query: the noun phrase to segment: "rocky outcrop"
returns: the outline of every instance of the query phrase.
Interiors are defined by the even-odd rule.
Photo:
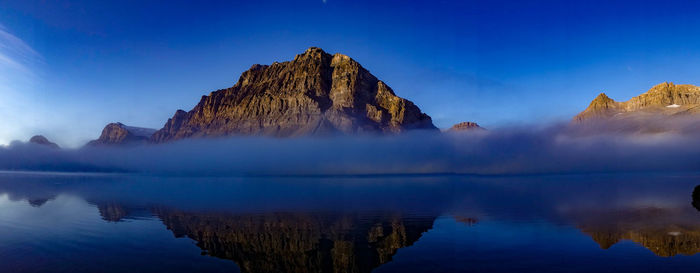
[[[603,118],[610,117],[617,113],[619,108],[619,104],[612,99],[608,97],[605,93],[601,93],[589,104],[588,108],[574,117],[574,120],[580,122],[588,119],[597,118]]]
[[[99,146],[122,145],[133,145],[146,143],[156,130],[152,129],[128,126],[118,122],[109,124],[103,129],[99,138],[88,143],[87,146]]]
[[[31,143],[48,147],[56,149],[60,148],[59,147],[57,144],[50,141],[45,137],[41,135],[36,135],[32,137],[31,137],[29,141],[29,143]]]
[[[409,246],[418,240],[424,232],[432,228],[434,217],[412,217],[408,219],[395,214],[379,215],[334,214],[332,215],[297,213],[242,214],[206,213],[194,213],[164,209],[155,209],[155,213],[176,237],[186,236],[196,241],[198,246],[207,254],[212,256],[235,261],[243,272],[255,272],[259,273],[272,272],[370,272],[379,265],[389,262],[398,249]]]
[[[318,48],[312,47],[290,61],[268,65],[255,65],[241,75],[238,81],[233,87],[216,91],[202,97],[199,103],[188,112],[179,109],[151,139],[152,143],[164,142],[187,138],[247,135],[285,137],[317,135],[394,134],[413,129],[437,130],[429,117],[410,101],[396,96],[393,90],[348,56],[338,53],[331,55]]]
[[[574,122],[582,122],[590,120],[609,119],[625,119],[647,115],[677,116],[695,114],[700,114],[700,87],[692,85],[677,85],[667,82],[655,86],[645,93],[624,102],[617,102],[610,98],[604,93],[599,94],[590,104],[585,110],[574,117]]]
[[[475,131],[480,131],[484,130],[484,128],[480,126],[475,122],[462,122],[454,125],[449,129],[448,128],[448,132],[456,132]]]

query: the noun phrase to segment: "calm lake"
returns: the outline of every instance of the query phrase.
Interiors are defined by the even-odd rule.
[[[323,177],[166,177],[162,176],[28,173],[0,172],[0,272],[700,272],[700,198],[693,199],[693,192],[700,183],[700,174],[615,174],[536,176],[387,176]]]

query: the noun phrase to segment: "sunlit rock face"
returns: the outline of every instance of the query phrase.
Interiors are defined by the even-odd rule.
[[[324,215],[304,213],[275,213],[260,215],[242,215],[207,213],[193,213],[156,208],[155,213],[172,232],[177,237],[186,236],[196,241],[198,246],[209,255],[235,261],[244,272],[370,272],[379,265],[389,262],[398,249],[409,246],[418,240],[424,232],[432,228],[434,217],[414,217],[407,219],[395,214],[383,215],[360,215],[354,214],[334,215]]]
[[[41,135],[36,135],[32,137],[31,137],[29,141],[29,143],[40,145],[56,149],[60,148],[59,147],[57,144],[50,141],[45,137]]]
[[[696,127],[700,114],[700,87],[692,85],[676,85],[672,83],[663,83],[653,87],[648,91],[625,102],[617,102],[603,93],[594,99],[586,109],[574,117],[573,124],[587,124],[604,122],[608,125],[607,129],[652,133],[693,129],[687,127]]]
[[[643,112],[667,115],[675,115],[696,114],[700,114],[700,87],[692,85],[677,85],[667,82],[655,86],[643,94],[624,102],[617,102],[602,93],[592,101],[587,109],[577,115],[574,119],[576,121],[583,121],[596,118],[611,118],[616,116],[623,117],[630,115],[636,112]]]
[[[146,143],[156,130],[147,128],[128,126],[118,122],[106,125],[98,139],[89,142],[86,146],[103,146],[126,145],[133,145]]]
[[[576,216],[575,220],[582,232],[588,235],[604,249],[608,249],[617,243],[624,240],[632,241],[648,249],[658,256],[667,257],[678,255],[693,255],[700,252],[700,219],[695,211],[688,208],[644,208],[604,212],[594,211],[583,212]]]
[[[448,128],[448,132],[463,132],[476,131],[480,131],[484,130],[484,128],[480,126],[475,122],[470,122],[466,121],[468,122],[461,122],[454,125],[449,129]]]
[[[413,129],[437,130],[431,119],[410,101],[396,96],[393,90],[348,56],[338,53],[331,55],[318,48],[312,47],[290,61],[268,65],[255,65],[241,75],[238,81],[233,87],[216,91],[202,97],[199,103],[189,112],[180,110],[151,138],[151,142],[163,142],[194,137],[214,137],[234,135],[253,135],[285,137],[317,135],[394,134]]]

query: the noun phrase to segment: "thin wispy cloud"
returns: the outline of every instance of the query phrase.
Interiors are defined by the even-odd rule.
[[[35,113],[26,111],[33,108],[31,103],[32,99],[27,94],[38,79],[33,67],[43,62],[42,56],[22,39],[13,34],[4,25],[0,24],[0,127],[0,144],[6,144],[14,138],[26,131],[32,117]]]
[[[42,58],[41,55],[21,39],[9,32],[7,28],[0,23],[0,68],[4,69],[10,69],[25,73],[31,74],[31,70],[28,66],[33,63],[40,62]]]

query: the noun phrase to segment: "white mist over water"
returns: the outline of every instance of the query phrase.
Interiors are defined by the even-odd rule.
[[[397,136],[370,137],[296,138],[287,139],[242,137],[223,139],[194,139],[164,144],[127,147],[87,148],[71,150],[56,150],[34,145],[15,143],[5,148],[0,148],[0,169],[11,170],[134,172],[145,173],[181,175],[335,175],[448,173],[469,174],[523,174],[644,171],[697,171],[700,167],[700,146],[696,132],[647,134],[623,133],[591,134],[582,129],[573,130],[564,124],[540,127],[504,128],[485,132],[446,134],[415,132]]]

